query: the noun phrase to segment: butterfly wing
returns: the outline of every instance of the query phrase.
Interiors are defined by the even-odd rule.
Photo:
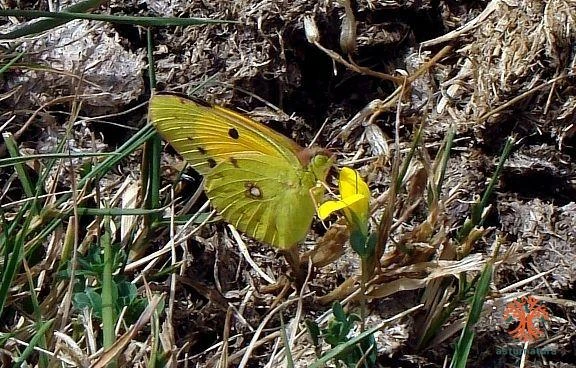
[[[251,154],[258,153],[276,158],[280,163],[301,166],[297,155],[302,149],[295,142],[257,122],[231,110],[204,102],[175,95],[159,94],[151,98],[149,106],[149,117],[151,122],[162,136],[202,175],[206,175],[217,165],[239,154]]]
[[[219,164],[206,176],[205,190],[213,205],[225,220],[250,236],[281,249],[287,249],[296,245],[305,238],[311,224],[315,211],[315,206],[310,189],[316,185],[317,180],[313,173],[304,169],[298,170],[292,166],[271,156],[256,154],[242,154]]]
[[[268,128],[231,110],[174,95],[155,95],[150,99],[149,119],[159,132],[205,179],[205,190],[213,205],[225,220],[252,237],[281,249],[291,248],[305,238],[315,212],[315,206],[310,189],[316,185],[317,180],[324,180],[332,161],[323,153],[300,161],[303,151],[295,142]],[[322,193],[315,191],[315,195]]]

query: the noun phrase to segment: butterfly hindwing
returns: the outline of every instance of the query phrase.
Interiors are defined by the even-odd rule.
[[[235,156],[233,160],[221,163],[212,170],[206,177],[206,192],[212,203],[225,220],[252,237],[258,239],[282,249],[286,249],[292,247],[305,238],[311,223],[315,210],[314,204],[310,195],[310,189],[317,183],[314,175],[304,170],[299,171],[288,165],[277,162],[275,157],[253,154]]]

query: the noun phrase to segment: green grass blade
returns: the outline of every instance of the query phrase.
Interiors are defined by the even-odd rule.
[[[15,234],[16,230],[16,224],[12,224],[3,234],[0,243],[4,247],[3,262],[3,268],[0,272],[0,316],[1,318],[4,306],[8,297],[8,293],[14,277],[18,271],[21,265],[22,259],[24,255],[24,240],[21,231]],[[20,221],[23,217],[23,214],[30,211],[30,206],[22,206],[24,207],[20,210],[16,219]],[[32,216],[27,216],[24,221],[23,229],[25,229],[29,226]],[[1,219],[5,222],[4,218]]]
[[[19,178],[23,188],[24,192],[27,197],[35,197],[35,191],[34,186],[31,181],[23,164],[19,163],[14,165],[17,174]],[[11,133],[3,133],[4,142],[5,142],[7,150],[12,158],[20,156],[17,145]],[[31,215],[35,215],[38,213],[38,209],[34,206],[32,209]]]
[[[154,209],[160,207],[160,185],[161,169],[160,169],[162,149],[160,136],[156,135],[146,142],[146,146],[144,152],[142,164],[142,178],[144,185],[142,185],[142,198],[147,198],[143,206],[147,209]],[[153,53],[154,47],[152,33],[148,28],[147,37],[147,51],[149,63],[149,78],[150,84],[155,90],[156,84],[156,79]],[[146,217],[145,222],[147,224],[155,223],[160,216],[152,215]]]
[[[41,20],[32,24],[27,25],[6,34],[0,34],[0,39],[13,39],[43,32],[49,30],[73,20],[75,18],[70,18],[68,19],[49,19]],[[85,0],[63,9],[63,12],[74,13],[81,13],[95,9],[96,9],[106,1],[104,0]],[[0,16],[19,16],[26,17],[25,13],[35,12],[28,10],[0,9]],[[37,18],[40,16],[30,16],[30,18]]]
[[[436,183],[435,193],[433,190],[433,193],[436,199],[439,199],[442,192],[442,188],[444,181],[446,170],[448,166],[448,160],[449,160],[454,138],[455,134],[455,129],[453,125],[451,125],[448,130],[446,137],[444,141],[445,143],[441,154],[440,171],[438,179]]]
[[[290,343],[288,337],[286,333],[286,328],[283,317],[282,313],[279,314],[281,326],[280,324],[280,326],[281,338],[284,345],[286,358],[286,364],[287,368],[294,368],[294,362],[291,349],[290,348]]]
[[[34,281],[31,276],[29,268],[25,264],[28,284],[30,292],[30,297],[33,309],[33,314],[36,321],[36,325],[39,326],[42,324],[42,313],[39,301],[35,290]],[[48,367],[49,363],[48,358],[45,354],[40,354],[38,362],[39,367],[42,368]],[[47,349],[46,340],[46,335],[41,335],[38,340],[38,344],[42,349]]]
[[[156,87],[156,77],[155,72],[154,53],[153,55],[154,50],[153,35],[149,28],[147,30],[147,53],[148,63],[149,81],[150,85],[154,90]]]
[[[456,236],[460,241],[464,240],[477,225],[481,225],[484,220],[482,216],[493,193],[495,185],[498,181],[504,166],[504,164],[512,152],[515,141],[513,137],[509,137],[507,140],[495,171],[479,203],[477,203],[472,206],[470,218],[466,220],[464,224]]]
[[[103,348],[106,349],[113,345],[115,341],[115,328],[114,293],[114,288],[112,276],[114,271],[113,262],[112,241],[110,224],[111,218],[107,216],[103,220],[103,225],[104,231],[101,240],[101,245],[104,251],[104,265],[102,277],[102,309],[103,331]]]
[[[1,77],[3,73],[7,70],[19,60],[25,53],[26,52],[21,52],[14,57],[7,63],[4,66],[0,67],[0,77]]]
[[[397,175],[395,183],[397,189],[401,188],[402,183],[410,166],[410,164],[415,154],[420,143],[422,138],[423,130],[424,126],[421,124],[419,128],[411,142],[410,149],[407,154],[405,158],[404,162]]]
[[[479,321],[485,300],[489,290],[489,286],[492,279],[493,271],[493,261],[488,261],[483,270],[477,285],[476,291],[473,297],[467,321],[456,346],[453,358],[450,367],[453,368],[465,368],[466,364],[475,334],[473,329],[476,323]]]
[[[0,168],[3,168],[12,166],[30,161],[38,160],[53,159],[75,158],[98,157],[102,157],[111,156],[115,153],[105,152],[85,152],[83,153],[56,153],[38,154],[0,159]]]
[[[101,175],[103,175],[115,166],[120,161],[131,154],[156,133],[152,126],[146,126],[140,130],[120,147],[116,150],[114,154],[107,157],[104,161],[99,164],[89,173],[78,182],[78,187],[81,188],[87,184],[91,180]]]
[[[493,193],[495,187],[501,175],[505,163],[511,155],[515,140],[513,137],[509,137],[507,140],[495,171],[481,200],[479,206],[480,207],[476,212],[476,218],[479,224],[481,225],[484,219],[481,216],[483,209],[487,207],[489,200]]]
[[[143,144],[147,140],[155,134],[153,127],[147,126],[132,137],[112,154],[108,156],[105,160],[92,169],[92,171],[78,181],[78,190],[83,188],[93,179],[103,175],[121,160],[129,155]],[[41,212],[39,221],[36,220],[34,228],[26,228],[24,235],[26,237],[36,230],[41,229],[39,233],[32,239],[28,241],[29,248],[27,252],[36,248],[51,231],[61,224],[63,218],[62,214],[71,213],[71,209],[67,212],[63,212],[55,211],[54,209],[70,200],[71,194],[62,195],[56,203],[50,207],[46,208]],[[46,166],[45,173],[39,180],[40,183],[45,182],[50,170],[57,160],[55,158],[52,163],[48,162]],[[6,243],[6,237],[3,232],[0,236],[0,244]],[[121,211],[128,211],[125,208]],[[112,212],[115,210],[107,210]]]
[[[46,331],[52,326],[53,320],[48,321],[40,324],[35,334],[31,339],[28,345],[23,352],[21,356],[17,358],[12,366],[16,368],[21,366],[27,359],[34,350],[34,349],[45,335]]]
[[[102,14],[96,14],[68,11],[56,12],[29,10],[16,10],[8,9],[6,10],[0,10],[0,16],[19,16],[33,19],[42,17],[51,19],[41,21],[14,31],[0,35],[0,39],[13,39],[33,34],[39,33],[76,19],[82,19],[108,22],[118,24],[126,24],[144,26],[189,26],[211,24],[234,23],[238,21],[230,20],[199,18],[154,17],[130,16],[117,16]]]
[[[337,357],[338,355],[343,353],[350,349],[352,349],[365,338],[374,333],[385,326],[382,323],[365,331],[356,336],[345,343],[339,345],[329,351],[319,359],[309,366],[309,368],[321,368],[325,366],[329,361]]]

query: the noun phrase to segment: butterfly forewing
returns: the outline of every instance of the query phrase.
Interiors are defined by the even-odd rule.
[[[250,119],[223,107],[209,105],[174,95],[154,95],[150,101],[150,120],[160,133],[200,174],[205,175],[215,166],[238,154],[247,154],[258,153],[274,157],[279,161],[295,165],[300,165],[297,155],[301,148],[291,140],[272,130]]]

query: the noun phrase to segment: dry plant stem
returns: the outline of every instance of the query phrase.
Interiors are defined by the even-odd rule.
[[[130,342],[138,333],[142,329],[146,326],[157,306],[163,297],[159,295],[153,295],[149,294],[149,303],[144,311],[139,317],[137,321],[119,338],[115,342],[109,349],[103,351],[102,353],[96,361],[92,363],[91,367],[96,368],[104,368],[112,361],[116,359],[117,355],[121,353]]]
[[[255,342],[251,349],[257,348],[263,345],[280,337],[281,335],[280,331],[277,331],[270,334]],[[245,347],[235,352],[229,356],[228,361],[229,363],[233,363],[242,358],[248,349],[248,347]]]
[[[74,226],[74,238],[70,270],[70,275],[64,300],[63,301],[63,305],[62,318],[60,322],[61,324],[59,329],[64,333],[67,323],[72,303],[72,297],[75,284],[74,282],[75,278],[75,272],[78,265],[78,251],[80,242],[79,235],[79,217],[78,208],[79,198],[83,197],[78,192],[76,177],[73,173],[77,170],[73,170],[70,176],[72,193],[73,220]],[[70,116],[74,118],[70,123],[75,120],[81,108],[75,104],[73,105],[78,109],[72,110],[73,114]],[[69,161],[72,168],[76,166],[71,158]],[[21,135],[24,131],[24,126],[18,131]],[[34,120],[31,116],[26,124]],[[68,148],[70,152],[70,147],[68,147]]]
[[[322,51],[335,61],[341,64],[347,68],[358,73],[375,77],[384,80],[391,81],[397,85],[401,85],[407,80],[409,85],[411,83],[435,64],[442,58],[448,54],[453,48],[452,46],[446,46],[439,51],[434,57],[425,63],[413,74],[407,78],[403,77],[396,77],[389,74],[377,72],[366,67],[358,66],[351,58],[349,63],[342,56],[335,52],[322,46],[317,40],[314,44]]]
[[[408,87],[419,77],[427,71],[441,59],[447,55],[453,48],[450,46],[446,46],[435,55],[416,70],[413,74],[408,77],[397,78],[393,77],[398,82],[399,86],[391,93],[387,97],[384,101],[376,100],[372,102],[373,106],[369,105],[370,109],[369,118],[368,116],[366,125],[373,123],[376,118],[381,114],[387,111],[390,111],[400,103],[405,95],[410,90]],[[315,44],[320,48],[343,60],[339,55],[330,50],[324,48],[316,42]],[[357,72],[363,72],[356,69]]]
[[[13,133],[14,139],[18,140],[22,135],[35,120],[38,115],[49,106],[61,103],[68,101],[75,101],[76,99],[93,97],[95,95],[86,95],[76,94],[74,95],[58,97],[44,104],[34,111],[34,112],[22,126],[17,132]],[[6,153],[6,148],[3,142],[0,146],[0,156],[2,156]]]
[[[294,347],[294,342],[296,342],[299,335],[299,330],[297,326],[302,319],[302,316],[304,308],[303,302],[306,296],[305,292],[307,288],[303,287],[299,290],[299,295],[296,312],[290,323],[293,327],[288,329],[291,331],[288,339],[289,343],[289,350],[292,351]],[[308,257],[308,265],[307,269],[306,278],[303,285],[307,285],[310,280],[312,276],[313,268],[314,267],[312,261]],[[286,346],[278,352],[286,357]]]
[[[396,99],[396,106],[395,133],[395,145],[396,145],[393,165],[392,170],[392,175],[391,184],[388,190],[388,202],[386,205],[378,227],[378,240],[376,245],[373,264],[370,269],[371,271],[370,278],[376,267],[380,272],[381,264],[381,259],[385,250],[385,243],[391,232],[394,214],[396,210],[396,199],[399,188],[398,189],[399,183],[398,177],[400,172],[400,153],[399,149],[400,145],[399,131],[401,115],[401,99]],[[402,91],[397,95],[402,95],[408,82],[407,83],[398,88]]]
[[[537,86],[515,97],[498,107],[494,109],[487,112],[478,118],[478,123],[483,123],[491,116],[505,110],[509,107],[522,100],[526,98],[532,94],[548,86],[553,85],[559,80],[573,76],[573,73],[568,74],[559,76]]]
[[[361,258],[361,265],[362,271],[361,269],[362,274],[360,280],[360,318],[361,316],[360,325],[360,330],[362,333],[365,329],[365,322],[367,317],[366,296],[366,285],[371,274],[370,267],[367,260]]]
[[[391,81],[397,84],[401,84],[404,79],[403,77],[395,77],[391,75],[370,70],[369,68],[359,66],[354,63],[349,62],[345,60],[342,56],[335,52],[322,46],[319,42],[313,43],[322,51],[335,61],[341,64],[347,68],[358,73],[373,76],[385,80]]]
[[[289,249],[283,250],[281,251],[284,256],[286,260],[289,264],[294,274],[295,283],[299,291],[304,284],[307,274],[302,267],[298,250],[298,245]]]
[[[291,282],[287,279],[289,278],[282,278],[280,282],[283,282],[284,285],[283,285],[281,290],[274,299],[270,306],[271,310],[277,306],[282,303],[285,298],[288,294],[291,289]]]
[[[228,353],[228,342],[231,325],[232,312],[232,308],[230,306],[227,311],[225,321],[222,341],[223,341],[221,353],[221,356],[219,360],[219,368],[226,368],[229,366]]]
[[[168,307],[166,311],[166,319],[168,323],[165,324],[166,332],[171,343],[175,343],[176,339],[174,327],[174,309],[176,294],[177,277],[176,272],[172,272],[170,276],[170,288],[168,296]],[[174,200],[175,194],[172,186],[170,191],[171,207],[170,226],[169,230],[171,238],[174,239],[175,233],[174,217],[175,209],[175,202]],[[175,268],[177,263],[176,244],[175,242],[171,242],[171,267]],[[172,364],[175,357],[173,354],[172,359]]]
[[[420,66],[416,72],[409,76],[408,81],[409,85],[411,83],[429,69],[438,62],[441,58],[445,57],[448,53],[452,51],[453,47],[451,46],[446,46],[440,50],[436,55],[426,62],[421,66]]]
[[[259,339],[261,334],[265,327],[272,317],[276,315],[279,311],[286,308],[290,305],[298,301],[299,298],[285,301],[284,303],[269,311],[260,324],[254,334],[248,346],[243,350],[242,359],[238,366],[240,368],[245,368],[251,356],[254,349],[258,346],[261,341]],[[267,336],[262,338],[262,340],[266,340],[270,338],[273,334],[275,339],[281,336],[280,331],[277,331]],[[237,354],[232,354],[230,357],[229,362],[233,362],[236,358]],[[311,296],[310,292],[306,297]]]
[[[421,47],[430,47],[441,43],[450,41],[459,37],[464,34],[475,29],[479,25],[487,19],[491,13],[495,11],[501,2],[501,0],[492,0],[484,10],[477,17],[473,19],[463,26],[455,30],[434,39],[426,41],[421,44]]]

